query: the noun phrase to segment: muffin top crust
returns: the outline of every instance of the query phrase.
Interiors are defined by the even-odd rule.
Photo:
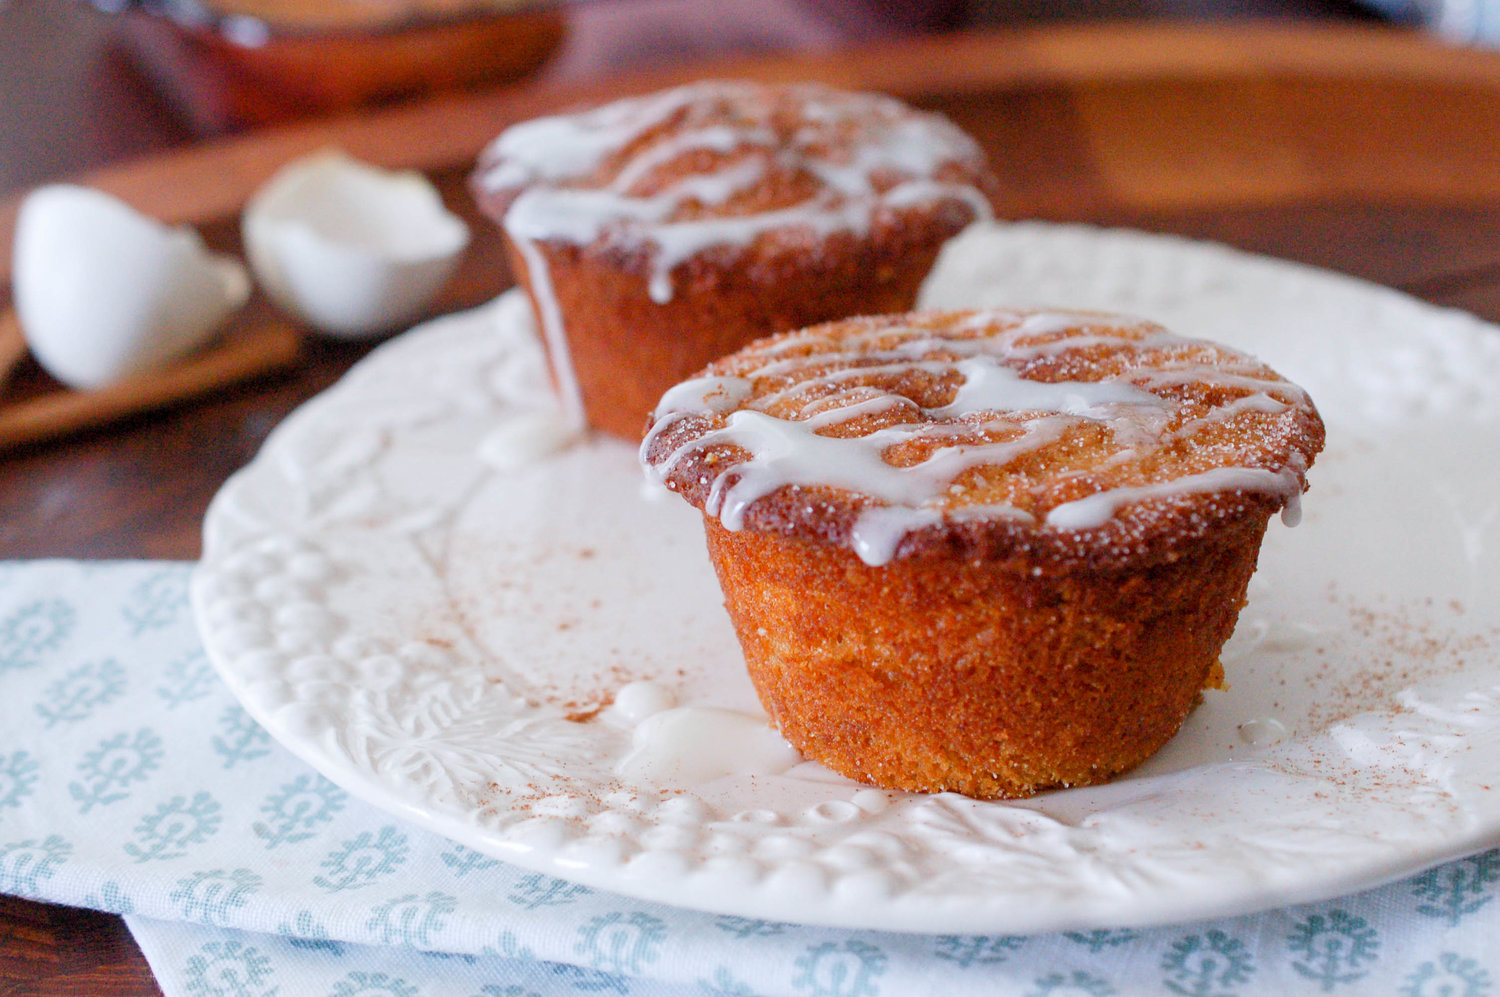
[[[1154,323],[1104,313],[984,310],[849,319],[759,340],[666,392],[640,450],[646,472],[731,529],[767,530],[849,546],[869,565],[932,550],[966,556],[1104,566],[1171,554],[1174,545],[1207,533],[1219,522],[1268,516],[1279,508],[1294,521],[1307,469],[1323,444],[1325,427],[1305,391],[1243,353],[1210,342],[1176,336]]]
[[[951,235],[976,219],[991,217],[996,182],[977,143],[949,121],[881,95],[840,91],[816,84],[769,85],[740,81],[705,81],[572,113],[536,119],[507,128],[481,155],[473,183],[482,201],[514,241],[563,243],[609,253],[647,268],[652,297],[660,303],[672,298],[671,270],[709,250],[731,258],[744,254],[816,254],[827,239],[865,238],[921,220]]]

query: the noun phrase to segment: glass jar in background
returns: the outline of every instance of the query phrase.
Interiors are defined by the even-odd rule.
[[[96,5],[120,16],[119,42],[125,53],[197,134],[214,134],[521,79],[543,65],[565,37],[564,17],[554,5],[518,0],[97,0]]]

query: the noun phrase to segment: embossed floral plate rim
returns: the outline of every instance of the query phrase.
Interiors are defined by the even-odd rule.
[[[1465,688],[1407,689],[1393,709],[1344,719],[1327,731],[1232,759],[1011,804],[887,793],[806,772],[785,779],[741,774],[689,792],[644,792],[609,775],[629,744],[629,727],[569,720],[562,707],[511,690],[468,630],[402,616],[424,598],[453,601],[453,593],[428,591],[454,559],[451,518],[491,499],[496,469],[474,455],[496,425],[541,442],[509,461],[525,474],[575,460],[622,478],[629,448],[598,439],[561,446],[521,301],[513,293],[480,311],[437,321],[385,345],[278,428],[254,462],[225,485],[205,520],[205,555],[191,586],[195,611],[211,660],[248,711],[295,755],[362,799],[489,855],[601,889],[730,915],[846,927],[942,933],[1020,932],[1147,925],[1242,913],[1371,887],[1500,841],[1500,762],[1474,761],[1500,742],[1500,674],[1489,657]],[[1290,325],[1332,323],[1325,341],[1294,327],[1268,335],[1270,358],[1295,378],[1327,383],[1331,427],[1394,415],[1425,426],[1457,416],[1488,431],[1500,424],[1485,378],[1500,373],[1500,337],[1482,323],[1359,281],[1209,245],[1136,233],[1034,224],[996,227],[952,256],[925,291],[927,304],[995,303],[1016,295],[1065,295],[1068,303],[1213,323],[1227,302],[1255,314],[1290,310]],[[1367,360],[1348,376],[1347,358],[1328,354],[1355,321]],[[540,789],[500,778],[531,766]]]

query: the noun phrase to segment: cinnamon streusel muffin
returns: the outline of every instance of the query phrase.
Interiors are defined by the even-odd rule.
[[[844,92],[813,84],[775,85],[715,80],[515,125],[496,138],[480,159],[472,184],[481,207],[501,224],[513,270],[531,294],[565,406],[598,428],[633,440],[662,391],[708,362],[766,334],[848,315],[908,310],[942,243],[973,221],[990,216],[997,185],[977,144],[949,121],[880,95]]]
[[[1208,342],[1177,337],[1152,323],[1096,313],[996,311],[923,313],[845,320],[758,341],[665,393],[641,450],[647,470],[704,512],[710,552],[756,688],[783,735],[805,755],[853,778],[890,788],[1006,798],[1102,781],[1137,765],[1173,737],[1203,688],[1219,685],[1218,653],[1233,629],[1270,515],[1293,517],[1325,429],[1306,393],[1250,357]]]

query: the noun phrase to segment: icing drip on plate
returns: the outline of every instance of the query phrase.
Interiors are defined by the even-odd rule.
[[[649,475],[675,489],[697,492],[703,510],[731,530],[741,529],[758,502],[784,490],[808,495],[809,509],[831,492],[856,496],[849,543],[866,564],[887,563],[910,533],[952,522],[1001,521],[1054,532],[1097,530],[1131,509],[1202,494],[1247,493],[1273,496],[1294,523],[1307,463],[1296,428],[1317,419],[1305,392],[1241,353],[1171,334],[1153,324],[1104,314],[996,311],[973,313],[933,313],[835,323],[765,341],[715,365],[707,375],[677,385],[663,397],[641,451]]]

